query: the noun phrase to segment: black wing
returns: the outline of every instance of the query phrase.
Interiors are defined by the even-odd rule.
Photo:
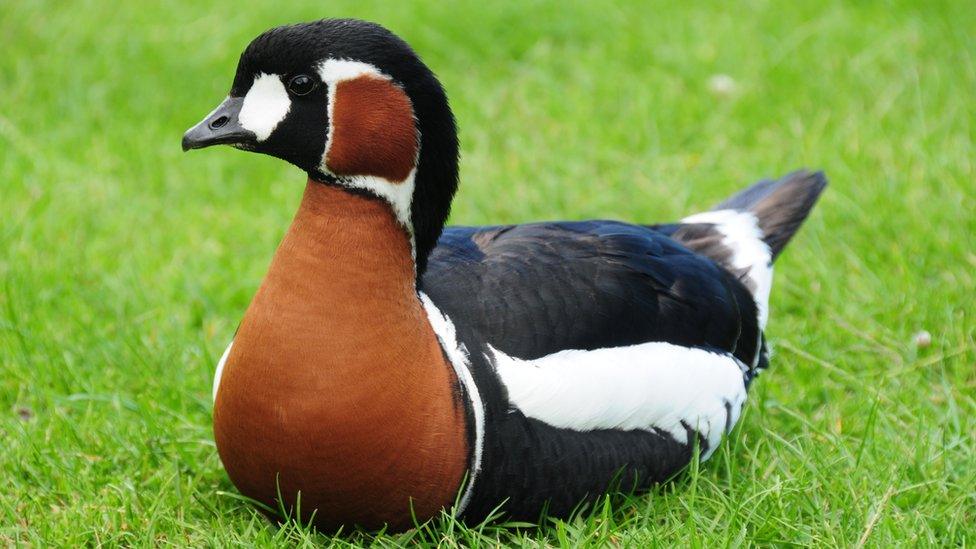
[[[431,255],[419,288],[457,323],[463,323],[496,348],[512,356],[531,359],[567,349],[592,349],[661,341],[687,346],[710,347],[730,352],[746,364],[754,362],[759,334],[755,304],[747,289],[736,278],[709,259],[695,253],[653,228],[609,221],[585,221],[486,227],[448,227]]]

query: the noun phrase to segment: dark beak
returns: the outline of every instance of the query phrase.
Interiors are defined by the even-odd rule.
[[[243,97],[228,97],[211,113],[199,123],[188,130],[182,138],[182,149],[186,151],[221,144],[241,145],[246,146],[256,142],[256,137],[254,133],[243,128],[239,121],[239,115],[243,102]]]

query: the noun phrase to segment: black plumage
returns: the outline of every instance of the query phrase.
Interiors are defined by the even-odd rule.
[[[598,349],[658,341],[730,354],[749,369],[743,373],[746,384],[767,364],[764,339],[758,322],[756,302],[743,274],[732,268],[733,251],[725,243],[725,236],[711,223],[693,223],[641,226],[611,221],[582,221],[482,227],[447,227],[432,253],[419,287],[458,325],[459,337],[469,351],[473,371],[485,404],[485,433],[482,470],[465,516],[480,520],[499,505],[509,517],[533,521],[543,506],[556,516],[564,515],[581,503],[603,494],[617,480],[621,489],[640,489],[673,476],[690,462],[694,448],[661,431],[608,429],[583,432],[553,427],[509,407],[504,386],[493,372],[488,343],[507,354],[529,360],[567,349]],[[775,181],[763,181],[715,207],[753,213],[772,254],[778,253],[800,225],[827,183],[822,174],[800,171]],[[703,452],[708,443],[688,426],[688,441],[698,441]],[[778,223],[768,222],[769,211],[777,211]]]
[[[760,335],[754,299],[732,273],[656,229],[610,221],[586,221],[487,227],[447,227],[432,254],[420,287],[458,326],[458,336],[468,350],[472,369],[485,405],[484,465],[465,516],[479,521],[499,505],[509,518],[535,520],[543,506],[554,516],[563,516],[581,503],[605,493],[615,480],[623,490],[638,489],[666,480],[688,464],[693,452],[692,445],[676,441],[670,434],[661,431],[608,429],[583,432],[552,427],[509,406],[504,386],[494,374],[487,343],[510,355],[530,360],[566,349],[599,349],[659,341],[731,354],[744,364],[756,363]],[[703,452],[708,446],[689,426],[689,441],[699,440]]]
[[[715,348],[735,355],[742,363],[753,363],[758,332],[755,301],[738,280],[707,257],[696,254],[656,229],[610,221],[584,221],[479,228],[453,227],[446,229],[431,257],[419,287],[457,323],[468,326],[504,353],[528,360],[568,349],[595,349],[661,341],[687,346]]]

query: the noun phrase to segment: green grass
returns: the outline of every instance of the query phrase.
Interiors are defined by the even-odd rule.
[[[834,2],[656,3],[611,7],[596,3],[409,3],[315,2],[259,6],[225,0],[213,3],[1,2],[0,13],[0,545],[277,545],[283,542],[474,545],[749,545],[970,545],[976,542],[976,64],[976,13],[967,2]],[[339,15],[378,20],[410,41],[445,82],[463,133],[462,185],[451,221],[466,224],[600,217],[647,222],[669,220],[707,207],[754,180],[804,166],[824,169],[833,183],[813,216],[778,263],[769,334],[776,351],[771,370],[756,383],[742,425],[713,459],[646,495],[614,499],[569,522],[549,522],[541,528],[466,527],[445,519],[403,535],[326,537],[292,522],[278,529],[237,498],[212,443],[210,389],[213,367],[249,301],[300,198],[303,176],[280,161],[226,149],[182,155],[179,137],[226,94],[240,50],[254,35],[275,24]],[[718,73],[733,77],[734,91],[717,94],[708,83]],[[933,335],[929,347],[914,346],[912,334],[924,329]]]

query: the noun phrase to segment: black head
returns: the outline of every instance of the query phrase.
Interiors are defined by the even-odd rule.
[[[305,170],[313,180],[364,191],[387,201],[414,241],[418,274],[422,272],[446,220],[457,185],[458,144],[455,123],[442,86],[409,45],[380,25],[356,20],[325,20],[273,28],[254,39],[242,54],[228,99],[183,136],[183,150],[224,144],[281,158]]]

